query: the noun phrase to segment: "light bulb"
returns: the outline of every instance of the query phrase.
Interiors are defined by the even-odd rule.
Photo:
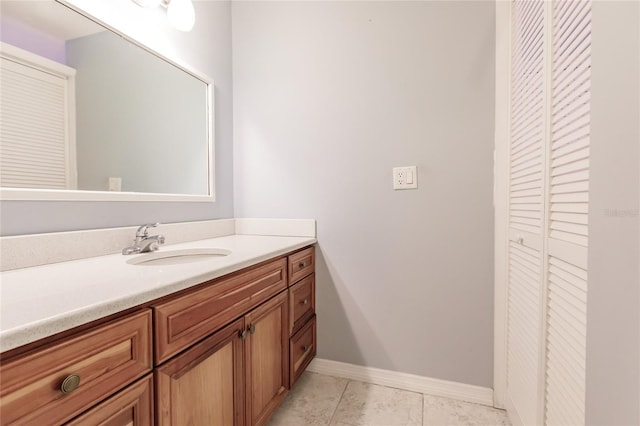
[[[133,0],[134,2],[140,6],[145,8],[156,7],[160,5],[162,1],[163,0]]]
[[[181,31],[189,31],[193,28],[195,21],[195,12],[193,4],[190,0],[171,0],[168,6],[167,11],[168,20],[173,27]]]

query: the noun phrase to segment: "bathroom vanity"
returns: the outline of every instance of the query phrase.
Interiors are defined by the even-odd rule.
[[[219,260],[217,270],[214,261],[195,264],[166,266],[120,265],[101,274],[122,278],[129,273],[128,293],[115,302],[98,307],[58,314],[68,324],[83,323],[58,332],[32,321],[8,337],[24,339],[25,344],[3,351],[0,369],[1,386],[0,421],[2,425],[14,424],[203,425],[264,425],[316,353],[315,280],[315,239],[249,236],[224,236],[237,257]],[[18,275],[27,283],[40,269],[62,275],[76,263],[87,271],[101,261],[97,258],[13,271],[6,275],[9,287]],[[122,255],[102,256],[103,268],[108,268],[109,262],[127,264]],[[135,277],[144,276],[152,283],[142,283],[136,293]],[[272,249],[256,249],[261,244]],[[243,253],[242,245],[252,246]]]

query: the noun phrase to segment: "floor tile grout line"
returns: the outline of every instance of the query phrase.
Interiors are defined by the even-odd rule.
[[[327,426],[331,425],[332,422],[335,417],[336,414],[339,406],[343,398],[347,388],[350,382],[352,382],[352,380],[347,380],[347,381],[334,410],[334,411],[331,417]]]

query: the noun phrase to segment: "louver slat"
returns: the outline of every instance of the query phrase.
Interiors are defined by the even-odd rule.
[[[510,246],[509,307],[508,311],[509,319],[507,337],[509,342],[507,378],[510,395],[516,404],[520,417],[524,416],[529,419],[535,419],[536,414],[535,405],[535,398],[530,399],[532,395],[537,395],[538,356],[540,324],[539,319],[540,282],[539,277],[541,273],[540,253],[534,250],[512,242]]]
[[[586,255],[588,241],[589,163],[591,64],[591,0],[558,0],[554,3],[553,64],[551,91],[551,145],[549,239],[549,265],[548,282],[545,423],[549,425],[585,424],[586,328],[587,288]]]
[[[549,293],[547,347],[546,410],[546,423],[550,425],[584,424],[585,373],[586,329],[586,301],[587,295],[586,272],[561,260],[551,257],[549,262],[554,262],[549,275]]]
[[[0,186],[5,187],[13,187],[59,189],[67,189],[67,149],[66,80],[47,73],[37,71],[3,58],[0,84],[2,100],[0,110]]]
[[[542,196],[543,192],[542,177],[543,146],[544,136],[543,120],[544,108],[543,84],[544,32],[544,12],[542,2],[536,1],[522,1],[514,4],[513,21],[512,90],[510,160],[511,166],[510,176],[511,180],[510,193],[510,227],[541,235],[542,223]]]
[[[544,71],[545,39],[544,5],[542,1],[525,0],[513,2],[512,30],[511,95],[509,156],[509,227],[518,232],[524,231],[533,238],[542,238],[543,200],[544,191],[543,174],[545,127],[545,75]],[[514,407],[525,424],[534,424],[537,420],[536,397],[539,387],[539,357],[541,322],[541,312],[540,308],[542,261],[541,253],[532,247],[540,247],[539,242],[529,241],[525,244],[510,243],[509,248],[509,270],[507,348],[507,370],[508,392]]]

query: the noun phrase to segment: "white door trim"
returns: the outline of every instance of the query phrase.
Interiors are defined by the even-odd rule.
[[[495,41],[496,45],[495,68],[495,130],[494,155],[494,275],[494,406],[498,408],[506,408],[507,384],[507,319],[508,281],[508,248],[509,236],[508,223],[509,151],[510,123],[510,89],[511,77],[510,54],[510,26],[511,2],[496,0],[496,26]]]

